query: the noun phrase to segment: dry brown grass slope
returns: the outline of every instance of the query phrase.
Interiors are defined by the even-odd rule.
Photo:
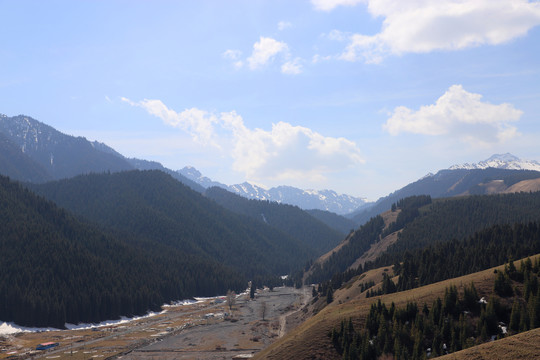
[[[356,260],[349,268],[352,269],[356,269],[360,264],[362,265],[367,261],[373,261],[391,245],[397,241],[397,232],[396,232],[387,236],[371,246],[369,250]],[[348,244],[353,233],[351,233],[337,246],[335,248],[324,254],[315,260],[314,264],[324,264],[327,260],[334,252],[338,252],[342,247]],[[401,210],[389,211],[381,214],[382,217],[385,223],[385,231],[390,225],[390,224],[396,221],[398,215]],[[304,281],[311,273],[311,269],[304,274]]]
[[[537,179],[527,180],[525,180],[517,183],[511,186],[503,192],[506,192],[504,193],[525,192],[535,192],[540,191],[540,178]]]
[[[333,348],[328,335],[332,328],[339,326],[341,320],[351,318],[356,325],[360,326],[364,324],[372,303],[377,302],[378,299],[387,304],[394,302],[396,306],[405,306],[407,302],[416,301],[421,307],[425,302],[429,307],[437,297],[443,298],[445,289],[454,284],[462,294],[464,286],[474,283],[479,295],[488,297],[492,293],[495,276],[494,269],[502,270],[504,265],[494,268],[410,290],[397,293],[369,298],[365,298],[365,294],[355,291],[359,284],[368,280],[368,278],[381,279],[384,270],[391,271],[389,267],[371,270],[365,277],[360,276],[348,283],[340,290],[335,293],[336,300],[272,345],[256,355],[255,359],[339,359],[340,357]],[[529,351],[534,351],[534,346]]]
[[[483,344],[457,352],[437,358],[441,360],[499,360],[522,359],[540,359],[540,327],[533,330],[491,342]]]

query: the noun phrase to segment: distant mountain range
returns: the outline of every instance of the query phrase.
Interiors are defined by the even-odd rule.
[[[540,163],[536,161],[522,160],[511,154],[497,154],[479,163],[454,165],[447,169],[426,176],[374,202],[369,202],[365,199],[344,194],[338,194],[332,190],[305,190],[288,186],[280,186],[268,189],[246,182],[241,184],[227,185],[217,182],[203,175],[194,167],[186,167],[177,171],[166,168],[158,162],[126,158],[110,147],[102,143],[64,134],[49,126],[27,116],[22,115],[11,117],[0,114],[0,173],[16,180],[39,183],[71,177],[81,174],[125,171],[130,170],[159,170],[167,173],[199,193],[204,193],[208,188],[219,187],[246,198],[294,205],[306,210],[321,210],[348,216],[357,226],[366,222],[372,216],[387,210],[393,202],[408,196],[425,194],[434,197],[454,196],[470,193],[490,193],[507,191],[509,183],[515,184],[509,177],[516,177],[521,180],[540,178]],[[515,191],[535,190],[528,184]],[[487,178],[500,181],[497,183],[485,184]],[[346,228],[348,224],[343,224],[341,231]],[[525,170],[526,174],[519,172]]]
[[[488,194],[525,191],[538,191],[540,187],[540,164],[535,161],[522,160],[510,154],[494,155],[488,159],[475,164],[454,165],[447,169],[441,170],[434,174],[430,173],[418,180],[386,196],[379,199],[368,208],[360,209],[346,216],[359,225],[364,224],[372,217],[390,209],[391,205],[401,199],[416,195],[429,195],[434,198],[448,197],[473,194]]]
[[[297,206],[303,209],[309,210],[313,209],[329,211],[337,214],[344,215],[369,205],[370,203],[364,198],[355,197],[344,194],[338,194],[332,190],[304,190],[289,186],[279,186],[267,190],[259,186],[246,182],[241,184],[227,185],[213,181],[207,177],[203,176],[196,168],[189,166],[177,171],[182,175],[206,188],[217,186],[249,199],[274,201],[275,202]]]
[[[368,204],[367,200],[347,195],[340,195],[331,190],[302,190],[294,187],[282,186],[268,190],[252,184],[246,183],[228,186],[205,177],[194,167],[186,167],[178,171],[174,171],[157,162],[125,157],[107,145],[96,141],[89,141],[83,137],[76,137],[64,134],[49,126],[25,115],[9,117],[0,113],[0,173],[17,180],[37,183],[73,177],[80,174],[110,172],[133,170],[162,170],[202,194],[207,188],[215,186],[220,187],[249,199],[267,200],[298,206],[303,209],[315,209],[329,211],[339,214],[347,214]]]
[[[80,174],[127,171],[132,170],[160,170],[167,173],[194,190],[202,193],[205,189],[196,183],[186,178],[177,172],[166,168],[157,162],[125,157],[107,145],[96,141],[89,141],[83,137],[77,137],[64,134],[49,126],[25,115],[9,117],[0,113],[0,173],[13,179],[26,182],[39,183],[73,177]]]
[[[5,145],[18,148],[22,152],[17,154],[18,159],[5,159],[2,168],[10,162],[23,160],[29,165],[22,168],[15,163],[21,174],[11,173],[4,174],[20,180],[37,182],[72,177],[82,173],[133,170],[133,167],[120,154],[104,144],[89,141],[85,138],[66,135],[49,126],[29,117],[22,115],[11,117],[3,115],[0,118],[0,131],[4,136]],[[42,175],[37,177],[36,168],[32,164],[39,164],[37,172]]]
[[[485,160],[478,163],[472,164],[467,163],[459,165],[454,165],[449,168],[449,170],[454,170],[465,169],[469,170],[476,169],[483,169],[492,168],[514,170],[529,170],[540,171],[540,163],[536,161],[532,160],[523,160],[509,153],[504,154],[496,154]]]

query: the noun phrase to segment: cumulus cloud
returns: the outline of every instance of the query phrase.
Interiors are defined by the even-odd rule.
[[[319,63],[324,61],[328,61],[334,58],[331,56],[322,56],[319,54],[315,54],[312,58],[311,62],[314,64]]]
[[[226,112],[219,114],[214,114],[195,108],[177,112],[168,108],[159,100],[144,100],[137,103],[122,97],[128,104],[145,109],[149,114],[159,117],[168,125],[179,128],[187,132],[198,142],[213,145],[213,140],[218,141],[223,154],[232,158],[234,169],[244,173],[248,180],[259,182],[274,180],[292,180],[300,178],[315,180],[323,180],[327,174],[344,170],[350,167],[364,162],[359,149],[355,143],[345,138],[326,137],[308,128],[297,126],[284,122],[273,124],[271,130],[251,129],[246,126],[242,117],[235,112]],[[220,133],[219,138],[213,135]]]
[[[292,27],[292,23],[291,23],[287,21],[280,21],[278,24],[278,30],[282,31],[288,28]]]
[[[241,59],[242,53],[240,50],[227,49],[223,54],[223,57],[227,59],[232,60],[235,67],[239,69],[243,67],[244,63]]]
[[[425,53],[438,50],[449,51],[484,45],[498,45],[525,35],[531,28],[540,25],[540,2],[523,0],[477,0],[473,1],[453,0],[439,0],[435,1],[423,0],[364,0],[371,15],[384,19],[381,31],[374,35],[354,34],[350,36],[348,44],[340,59],[351,61],[364,61],[368,63],[380,63],[387,55],[401,55],[407,53]],[[313,0],[314,6],[318,9],[330,10],[339,5],[355,5],[361,1]]]
[[[253,51],[250,57],[247,58],[247,62],[250,69],[253,70],[257,69],[265,65],[274,59],[276,55],[288,52],[288,47],[286,43],[278,41],[272,38],[268,37],[263,37],[261,36],[258,42],[253,45]]]
[[[510,104],[504,103],[497,105],[482,101],[482,95],[468,92],[460,85],[453,85],[432,105],[422,106],[417,112],[403,106],[397,107],[383,127],[387,131],[392,135],[397,135],[404,132],[435,136],[440,135],[456,137],[467,142],[494,143],[503,142],[517,135],[517,129],[511,123],[518,121],[523,112]]]
[[[283,64],[282,63],[281,69],[282,73],[287,74],[296,75],[301,73],[302,69],[301,58],[296,58],[293,60],[288,61]]]
[[[285,122],[279,122],[273,125],[270,131],[259,129],[248,129],[239,115],[234,112],[221,114],[221,118],[225,126],[232,131],[234,139],[234,145],[232,153],[234,160],[234,169],[246,174],[249,179],[261,181],[265,179],[278,180],[297,179],[301,177],[308,178],[312,180],[320,180],[328,173],[342,170],[350,166],[364,162],[359,149],[354,142],[343,138],[326,137],[305,127],[295,126]]]
[[[365,0],[311,0],[311,2],[315,8],[316,9],[322,11],[330,11],[339,6],[354,6],[358,4],[358,3],[365,2]]]
[[[223,53],[223,57],[228,59],[235,60],[239,59],[241,57],[242,53],[240,50],[228,49]]]
[[[162,101],[145,99],[138,102],[134,102],[122,96],[121,100],[133,106],[142,108],[150,114],[160,118],[166,124],[173,127],[179,128],[190,134],[194,141],[206,145],[219,146],[215,140],[214,125],[218,120],[215,115],[196,108],[187,109],[179,113],[167,107]]]
[[[227,50],[223,53],[223,57],[233,61],[233,65],[238,69],[243,67],[245,62],[250,70],[256,70],[265,67],[279,57],[279,62],[281,62],[281,71],[283,74],[294,75],[299,74],[303,71],[302,59],[298,57],[291,59],[291,56],[288,45],[285,43],[269,37],[262,37],[253,45],[253,50],[250,56],[244,62],[241,58],[242,54],[240,50]],[[281,29],[290,26],[290,23],[280,22],[278,25]]]

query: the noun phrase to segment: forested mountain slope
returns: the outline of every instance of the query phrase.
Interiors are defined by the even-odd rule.
[[[136,236],[110,232],[82,222],[62,209],[3,177],[0,177],[0,252],[0,320],[27,326],[53,326],[62,328],[65,323],[94,322],[117,318],[121,315],[143,314],[150,310],[158,310],[164,302],[198,296],[223,294],[229,289],[239,290],[245,288],[246,280],[240,273],[215,262],[185,253],[173,247],[155,243],[150,246]]]
[[[332,212],[322,210],[313,209],[305,211],[320,221],[324,223],[330,227],[341,232],[343,235],[347,235],[357,227],[355,222],[345,217]]]
[[[166,173],[186,185],[192,189],[200,193],[204,193],[205,188],[200,185],[199,184],[183,175],[178,171],[174,171],[165,167],[159,162],[145,160],[134,158],[129,158],[125,159],[137,170],[158,170]]]
[[[344,236],[337,231],[330,228],[310,215],[306,212],[295,206],[266,201],[247,199],[218,187],[213,187],[206,190],[205,194],[208,198],[212,199],[222,206],[236,213],[244,215],[254,219],[264,224],[268,224],[297,239],[304,245],[317,251],[319,255],[335,247]]]
[[[52,179],[51,178],[47,171],[40,165],[23,153],[19,147],[14,143],[4,134],[0,132],[0,174],[4,175],[16,180],[22,181],[39,182]]]
[[[430,244],[456,239],[460,240],[473,235],[480,230],[496,225],[523,223],[540,220],[540,192],[534,193],[522,193],[487,195],[476,195],[458,198],[438,199],[429,205],[420,209],[418,215],[402,226],[402,230],[396,243],[388,249],[388,253],[397,253],[416,248],[421,248]]]
[[[397,241],[386,250],[383,257],[385,261],[380,260],[375,262],[378,266],[394,264],[395,259],[400,258],[404,252],[455,239],[460,241],[473,235],[479,231],[497,224],[503,224],[526,223],[540,220],[540,192],[534,193],[523,193],[488,195],[477,195],[442,199],[438,199],[432,202],[430,197],[422,196],[407,198],[397,203],[401,211],[397,218],[396,223],[383,232],[385,224],[379,216],[375,217],[351,235],[348,246],[340,248],[321,265],[316,263],[312,271],[313,275],[310,280],[316,282],[330,279],[334,274],[343,272],[373,244],[379,241],[383,237],[396,231],[400,231]]]
[[[483,185],[498,179],[504,184],[501,188],[501,192],[519,182],[525,180],[540,178],[540,172],[529,170],[514,170],[491,168],[485,169],[464,169],[442,170],[433,175],[429,175],[400,189],[385,197],[379,199],[371,208],[353,213],[348,216],[358,224],[362,224],[368,221],[370,218],[388,210],[392,204],[403,198],[418,195],[428,195],[434,198],[443,198],[467,194],[475,194],[480,195],[489,193],[489,187]]]
[[[27,116],[21,115],[13,117],[0,116],[0,131],[27,156],[46,170],[50,178],[57,179],[75,176],[81,173],[129,170],[133,168],[122,156],[106,145],[96,142],[91,142],[82,137],[76,137],[64,134],[49,126]],[[41,181],[47,181],[44,177]]]
[[[165,244],[180,250],[186,254],[195,255],[233,267],[249,278],[259,275],[277,275],[290,273],[314,254],[313,250],[304,246],[296,240],[283,233],[249,218],[232,213],[160,171],[131,171],[111,174],[94,174],[33,186],[37,192],[79,215],[103,226],[143,237],[150,244]]]

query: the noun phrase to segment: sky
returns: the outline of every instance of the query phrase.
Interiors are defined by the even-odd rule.
[[[331,189],[341,193],[376,200],[428,174],[455,164],[480,162],[493,154],[509,152],[523,159],[540,161],[540,1],[517,0],[203,0],[197,1],[143,0],[0,0],[2,27],[0,34],[0,112],[9,116],[26,114],[63,132],[106,143],[125,156],[157,161],[174,170],[192,165],[211,179],[230,185],[247,181],[265,187],[288,185],[306,189]]]

